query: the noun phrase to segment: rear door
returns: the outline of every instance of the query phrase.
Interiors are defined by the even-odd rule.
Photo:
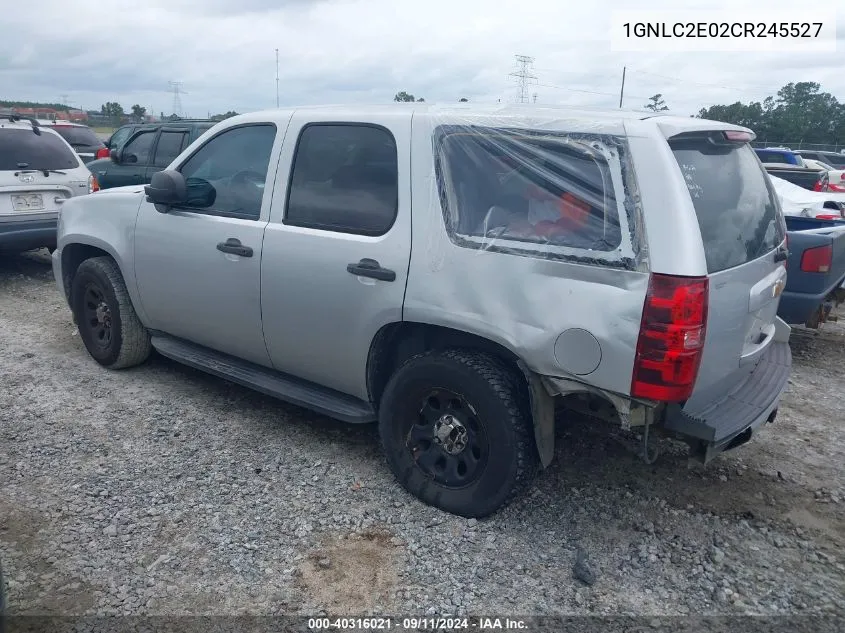
[[[158,136],[150,163],[146,170],[146,174],[144,182],[148,183],[152,178],[153,174],[166,168],[182,151],[187,146],[188,142],[189,130],[186,128],[163,128]]]
[[[385,116],[377,125],[348,119],[312,122],[307,111],[293,115],[282,154],[272,215],[265,233],[261,277],[262,311],[267,348],[275,368],[362,399],[367,400],[366,367],[371,341],[383,325],[400,321],[410,255],[411,233],[411,197],[409,169],[411,118],[405,115]]]
[[[709,310],[703,355],[695,390],[685,409],[691,411],[722,397],[752,371],[773,341],[776,314],[786,275],[785,262],[780,256],[785,236],[785,223],[773,188],[754,152],[747,143],[727,143],[722,132],[680,134],[669,139],[669,144],[682,171],[694,206],[705,250],[709,277]]]

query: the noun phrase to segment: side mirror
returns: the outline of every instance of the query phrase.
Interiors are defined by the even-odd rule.
[[[109,156],[112,162],[117,163],[115,164],[120,164],[120,155],[117,149],[111,149],[109,152]]]
[[[153,174],[150,184],[145,186],[146,200],[154,204],[157,211],[165,214],[174,206],[184,205],[187,200],[187,188],[185,179],[181,173],[173,170],[163,170]]]

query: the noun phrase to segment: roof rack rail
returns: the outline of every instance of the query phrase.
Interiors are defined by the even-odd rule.
[[[41,133],[40,129],[41,125],[35,118],[27,116],[11,113],[13,114],[4,114],[0,115],[0,119],[6,119],[11,122],[15,122],[26,121],[32,124],[33,131],[36,135],[40,135]]]

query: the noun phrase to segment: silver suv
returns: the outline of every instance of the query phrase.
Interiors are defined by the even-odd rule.
[[[35,120],[12,115],[0,116],[0,251],[23,251],[44,246],[51,248],[55,247],[58,210],[69,198],[89,193],[95,186],[93,177],[70,145],[56,132],[42,126]]]
[[[378,422],[387,461],[401,484],[425,502],[461,516],[487,516],[523,490],[554,453],[555,406],[591,412],[642,432],[644,457],[653,458],[656,430],[684,440],[703,461],[746,441],[758,426],[773,420],[790,371],[789,327],[775,316],[785,277],[785,225],[774,191],[750,145],[754,135],[744,128],[699,119],[629,113],[555,109],[458,107],[415,106],[306,108],[247,114],[222,121],[192,144],[148,185],[105,190],[64,206],[53,268],[90,355],[107,368],[129,367],[145,361],[152,348],[178,361],[348,422]]]

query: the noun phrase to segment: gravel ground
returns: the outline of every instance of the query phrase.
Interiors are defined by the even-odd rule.
[[[522,614],[843,614],[845,589],[845,407],[840,393],[845,380],[845,326],[828,322],[820,332],[793,332],[794,372],[777,421],[752,441],[705,467],[689,465],[679,444],[661,441],[662,458],[651,467],[636,459],[623,434],[586,419],[570,419],[561,424],[556,459],[525,497],[485,521],[463,520],[422,505],[396,485],[381,455],[374,427],[342,425],[155,356],[141,368],[107,372],[88,357],[53,281],[44,252],[0,259],[0,556],[7,576],[10,611],[20,614],[280,614]],[[593,585],[572,577],[580,550],[579,574]]]

